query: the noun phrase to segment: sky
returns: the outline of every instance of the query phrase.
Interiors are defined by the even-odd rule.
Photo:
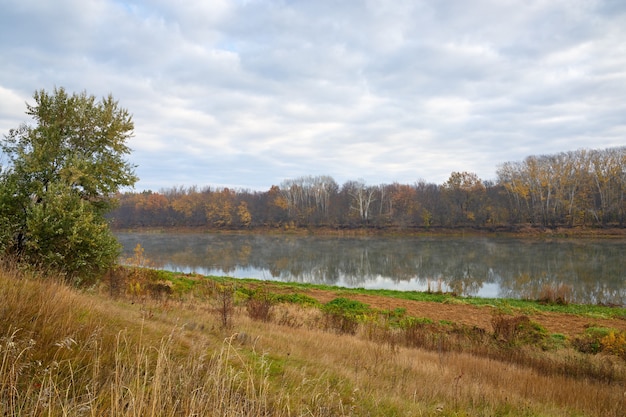
[[[86,92],[100,98],[110,94],[133,115],[135,126],[129,158],[140,178],[134,190],[157,190],[180,186],[223,187],[263,191],[288,179],[328,174],[339,184],[358,179],[370,185],[424,181],[443,184],[455,170],[473,172],[484,180],[495,180],[498,165],[527,157],[581,149],[601,149],[626,145],[626,0],[307,0],[137,0],[0,0],[0,135],[29,121],[25,111],[36,90],[63,87],[70,92]]]

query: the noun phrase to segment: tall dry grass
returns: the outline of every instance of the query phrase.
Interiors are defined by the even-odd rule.
[[[222,318],[215,314],[213,300],[190,299],[167,303],[147,300],[141,303],[108,298],[105,291],[77,291],[51,279],[41,280],[4,270],[0,272],[0,407],[0,415],[9,416],[327,416],[583,416],[622,416],[626,407],[623,383],[610,383],[565,376],[546,375],[524,365],[490,359],[460,351],[402,347],[400,343],[385,343],[372,337],[371,329],[361,325],[355,335],[342,335],[323,330],[320,310],[293,305],[276,305],[270,319],[253,320],[243,305],[234,306],[230,326],[222,327]],[[616,358],[595,356],[592,360],[623,366]],[[576,352],[553,352],[555,362],[565,354],[578,361]]]
[[[307,385],[305,392],[316,400],[302,402],[301,397],[271,387],[271,362],[266,353],[256,350],[246,335],[222,332],[221,318],[216,316],[212,308],[191,303],[177,311],[159,304],[150,305],[103,299],[101,294],[80,292],[53,280],[41,280],[13,271],[0,271],[0,298],[4,301],[0,310],[0,415],[7,416],[192,416],[269,416],[316,415],[316,403],[338,415],[332,399],[326,396],[325,388]]]
[[[564,416],[578,415],[599,416],[622,416],[626,405],[625,386],[623,381],[610,384],[584,378],[580,379],[564,376],[546,375],[531,367],[455,351],[414,349],[370,341],[364,328],[357,337],[317,331],[303,326],[287,329],[283,326],[268,325],[262,332],[270,337],[262,339],[262,347],[296,358],[316,358],[311,365],[332,373],[348,384],[343,387],[344,403],[362,412],[370,408],[386,411],[387,415],[408,415],[517,416],[525,415]],[[560,351],[546,355],[546,360],[561,361],[567,354],[571,361],[582,360],[582,355],[572,351]],[[613,357],[597,356],[589,360],[623,368],[624,363]],[[287,373],[287,377],[298,379],[298,375]],[[301,321],[315,323],[315,319]]]

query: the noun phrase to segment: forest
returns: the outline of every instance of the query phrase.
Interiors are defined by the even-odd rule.
[[[368,185],[362,180],[352,180],[340,185],[329,175],[307,176],[286,180],[264,192],[211,187],[175,187],[158,191],[127,192],[118,194],[119,205],[110,215],[113,227],[119,229],[141,227],[182,227],[216,229],[283,228],[315,228],[320,227],[343,228],[456,228],[463,227],[491,229],[498,227],[514,228],[524,225],[548,228],[563,227],[624,227],[626,207],[626,147],[598,149],[583,149],[550,155],[529,156],[522,161],[501,163],[497,169],[497,180],[484,181],[472,172],[453,172],[445,183],[437,184],[418,181],[413,184],[390,184]]]

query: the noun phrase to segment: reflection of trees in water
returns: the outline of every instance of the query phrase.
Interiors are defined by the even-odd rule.
[[[568,241],[554,242],[529,241],[508,239],[441,238],[337,238],[286,236],[238,235],[143,235],[124,235],[123,244],[130,252],[138,242],[145,247],[145,252],[157,265],[160,258],[193,270],[218,270],[225,274],[233,273],[237,268],[254,269],[269,272],[273,278],[287,281],[345,285],[357,287],[382,277],[396,283],[413,281],[425,288],[429,282],[435,291],[439,282],[443,287],[462,295],[477,295],[486,282],[498,284],[501,297],[524,298],[536,298],[544,287],[562,284],[570,286],[572,299],[578,302],[623,304],[626,299],[624,284],[626,277],[626,267],[623,260],[626,254],[626,245],[613,242]]]
[[[624,284],[626,277],[626,268],[623,260],[626,253],[625,246],[606,242],[569,242],[537,243],[528,243],[522,246],[508,244],[498,251],[496,262],[499,288],[503,297],[537,299],[544,289],[564,285],[569,287],[571,299],[577,302],[588,303],[623,304],[626,299],[626,291]]]

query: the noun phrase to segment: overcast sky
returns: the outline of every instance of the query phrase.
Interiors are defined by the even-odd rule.
[[[100,98],[110,93],[134,115],[135,131],[130,158],[140,178],[136,190],[168,188],[174,186],[224,186],[262,190],[300,176],[331,175],[340,185],[349,180],[363,179],[367,184],[431,182],[444,183],[452,171],[472,171],[484,180],[495,179],[498,164],[537,155],[587,148],[626,146],[626,1],[622,0],[461,0],[403,1],[316,0],[302,1],[224,0],[167,0],[143,1],[99,0],[0,0],[0,134],[29,120],[24,112],[35,90],[64,87],[71,92],[85,91]]]

